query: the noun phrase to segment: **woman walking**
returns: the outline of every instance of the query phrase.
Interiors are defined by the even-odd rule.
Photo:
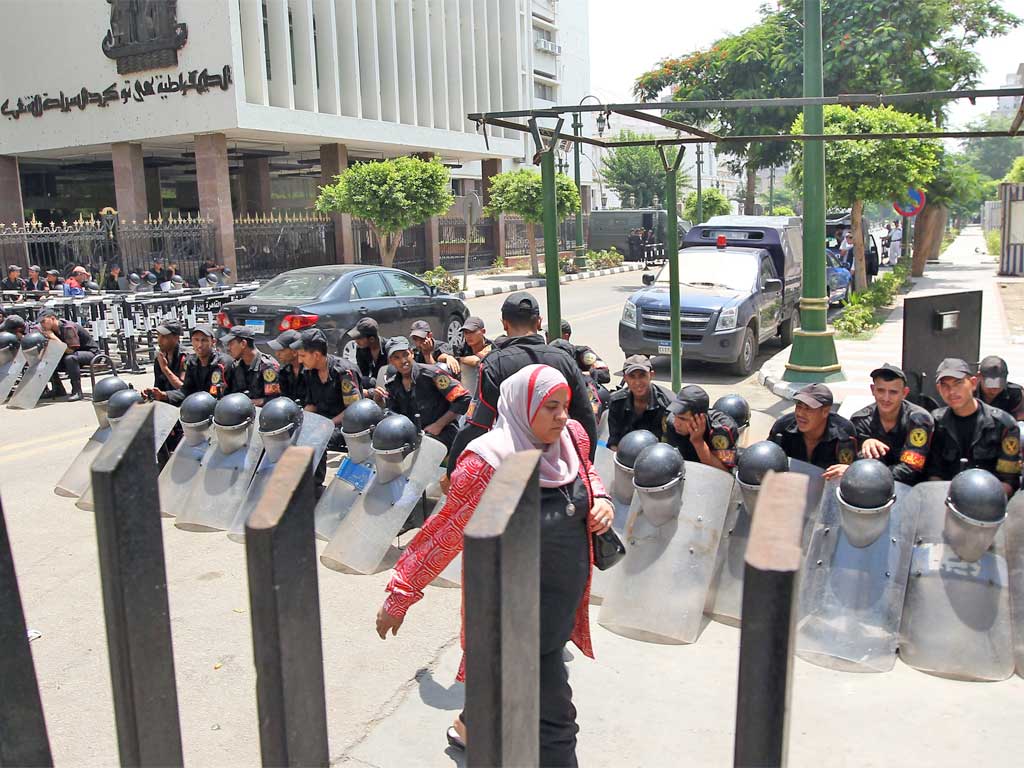
[[[542,450],[540,465],[541,507],[540,649],[540,761],[542,766],[576,766],[576,714],[563,657],[564,645],[571,639],[584,654],[593,659],[588,614],[592,554],[591,533],[604,533],[611,525],[614,507],[589,459],[589,438],[579,423],[567,417],[571,391],[564,377],[552,367],[531,364],[502,383],[496,423],[491,431],[469,443],[456,466],[445,506],[438,514],[430,518],[402,555],[387,588],[389,595],[377,616],[377,632],[383,640],[389,631],[396,635],[407,610],[423,596],[423,590],[462,549],[463,531],[496,469],[511,453],[537,448]],[[447,735],[450,745],[464,747],[467,730],[461,714]],[[464,680],[464,660],[457,679]]]

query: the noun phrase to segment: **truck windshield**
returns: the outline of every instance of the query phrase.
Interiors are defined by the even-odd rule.
[[[681,285],[706,288],[722,288],[734,291],[750,291],[754,285],[757,272],[757,259],[745,254],[731,254],[724,256],[715,251],[687,248],[679,252]],[[655,284],[667,286],[669,282],[669,269],[667,263],[658,274]]]

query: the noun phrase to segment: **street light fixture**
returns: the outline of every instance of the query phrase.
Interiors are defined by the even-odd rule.
[[[574,262],[577,269],[584,269],[586,262],[586,247],[584,242],[582,203],[576,214],[576,244]],[[576,140],[573,147],[574,159],[575,182],[582,202],[581,168],[580,163],[580,142]],[[609,125],[609,117],[610,113],[598,112],[596,119],[597,135],[602,138],[605,130]],[[582,134],[583,125],[580,111],[573,114],[573,135],[578,139]],[[578,102],[581,106],[588,99],[593,99],[599,106],[603,102],[597,97],[589,93]]]

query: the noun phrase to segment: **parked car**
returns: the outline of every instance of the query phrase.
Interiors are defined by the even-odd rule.
[[[784,346],[790,344],[797,319],[802,280],[802,236],[800,218],[719,216],[688,231],[680,254],[681,306],[680,317],[683,358],[728,364],[740,375],[751,374],[759,345],[777,337]],[[670,336],[669,277],[667,264],[656,274],[644,274],[645,288],[631,295],[625,304],[619,326],[619,342],[624,354],[669,355],[672,351]]]
[[[853,275],[851,270],[845,266],[837,255],[827,249],[826,254],[826,261],[827,283],[830,305],[844,303],[849,300],[853,282]]]
[[[368,316],[378,320],[382,337],[408,334],[410,326],[416,320],[428,320],[437,339],[454,342],[459,338],[462,324],[469,313],[465,304],[457,297],[440,292],[417,277],[402,270],[360,265],[328,265],[292,270],[278,275],[246,298],[226,304],[218,316],[218,324],[225,329],[235,325],[245,325],[256,329],[257,345],[263,345],[285,330],[299,330],[317,326],[328,336],[329,348],[354,361],[356,345],[348,333],[362,317]]]

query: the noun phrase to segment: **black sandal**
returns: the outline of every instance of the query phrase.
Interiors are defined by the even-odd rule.
[[[450,747],[464,751],[466,747],[454,726],[450,726],[447,730],[446,734],[447,742]]]

